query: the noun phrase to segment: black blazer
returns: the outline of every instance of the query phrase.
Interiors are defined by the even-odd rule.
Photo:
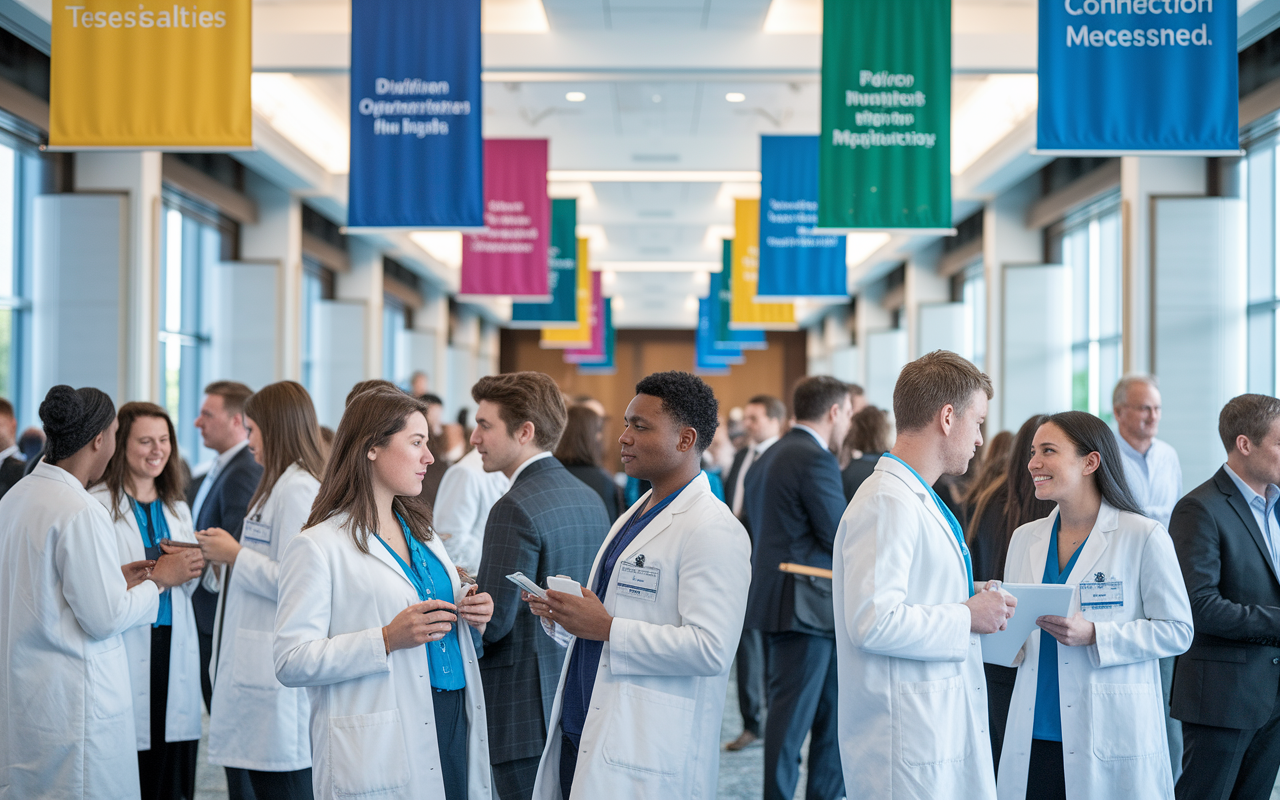
[[[748,445],[737,450],[730,469],[724,481],[725,503],[732,509],[734,501],[739,474],[745,461],[746,455],[753,445]],[[743,519],[743,523],[750,537],[751,530]],[[745,504],[741,516],[746,517]]]
[[[851,460],[842,472],[842,486],[846,503],[851,502],[854,495],[863,482],[873,474],[876,465],[882,456],[881,454],[864,454],[861,458]]]
[[[566,574],[586,587],[591,566],[611,526],[602,501],[595,491],[567,471],[553,456],[528,465],[490,511],[486,525],[478,579],[479,590],[493,596],[494,613],[484,632],[485,651],[480,666],[487,707],[490,758],[493,764],[540,756],[545,746],[547,729],[566,651],[544,632],[540,621],[520,599],[518,588],[505,577],[518,570],[543,587],[548,575]]]
[[[0,498],[15,484],[24,476],[25,472],[26,463],[18,458],[11,456],[0,462]]]
[[[573,464],[564,466],[568,472],[588,486],[599,495],[605,507],[610,524],[616,521],[620,513],[620,504],[619,500],[620,490],[610,474],[604,469],[593,464]]]
[[[772,445],[753,465],[745,478],[743,512],[754,535],[751,584],[746,613],[746,627],[767,632],[810,631],[795,618],[795,598],[796,576],[778,571],[778,563],[790,562],[828,569],[832,568],[832,551],[838,523],[846,507],[837,457],[806,431],[794,428]]]
[[[231,459],[215,480],[201,508],[199,518],[194,520],[195,530],[202,530],[213,527],[222,528],[239,540],[248,505],[262,476],[263,470],[246,446]],[[198,632],[205,635],[212,635],[216,613],[217,595],[198,585],[191,596]],[[202,480],[192,482],[188,489],[189,503],[193,503]]]
[[[1270,718],[1280,682],[1280,587],[1266,543],[1249,506],[1224,468],[1179,501],[1172,511],[1170,529],[1189,594],[1195,632],[1191,648],[1177,659],[1171,697],[1171,715],[1176,719],[1197,724],[1236,729],[1258,728]]]

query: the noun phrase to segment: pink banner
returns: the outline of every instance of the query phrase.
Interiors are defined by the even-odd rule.
[[[565,363],[576,364],[597,363],[605,359],[605,326],[604,299],[602,293],[601,272],[593,272],[591,276],[592,284],[592,301],[590,314],[591,336],[591,346],[587,348],[565,349],[563,357]]]
[[[496,295],[509,296],[523,302],[545,302],[550,300],[548,259],[550,208],[547,192],[548,140],[518,139],[497,139],[484,141],[484,165],[485,227],[484,232],[464,235],[460,295],[485,296]]]

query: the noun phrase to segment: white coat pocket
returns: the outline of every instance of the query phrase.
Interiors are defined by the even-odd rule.
[[[1091,723],[1094,756],[1107,761],[1151,756],[1161,751],[1165,746],[1161,695],[1155,687],[1147,684],[1094,684],[1091,688]]]
[[[282,688],[275,675],[273,649],[273,633],[269,631],[261,631],[241,629],[236,632],[233,671],[233,679],[236,685],[252,689],[278,689]]]
[[[959,675],[945,679],[902,683],[899,687],[899,724],[897,733],[901,741],[902,761],[909,766],[923,766],[964,760],[969,755],[969,740],[967,702],[963,677]]]
[[[344,797],[357,797],[372,794],[386,794],[407,786],[410,780],[410,771],[400,711],[393,709],[375,713],[330,718],[329,723],[329,754],[335,794]]]
[[[690,752],[689,742],[694,722],[695,700],[639,686],[624,683],[619,685],[614,717],[608,721],[602,747],[603,760],[612,765],[659,775],[674,775],[683,771],[684,763]],[[656,723],[662,731],[659,735],[648,735],[644,733]]]
[[[106,649],[88,654],[86,660],[87,683],[94,717],[98,719],[108,719],[132,712],[131,683],[126,650],[119,636]]]

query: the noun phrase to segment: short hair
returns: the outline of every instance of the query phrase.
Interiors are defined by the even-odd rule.
[[[784,421],[787,416],[787,410],[785,404],[778,398],[771,395],[761,394],[752,397],[747,401],[746,405],[760,405],[764,407],[767,417],[780,421]]]
[[[17,418],[13,404],[8,400],[6,398],[0,397],[0,416],[4,416],[12,418]]]
[[[865,395],[864,388],[855,383],[847,383],[849,390],[850,397],[861,397]]]
[[[944,406],[951,405],[961,416],[966,412],[975,392],[983,391],[988,399],[993,398],[993,388],[989,377],[966,359],[951,351],[935,350],[909,363],[902,368],[894,389],[893,408],[898,431],[916,431],[926,427]]]
[[[242,414],[246,402],[253,392],[248,386],[240,382],[228,380],[220,380],[208,384],[204,390],[204,394],[216,396],[222,398],[224,408],[230,415],[235,416]]]
[[[700,455],[709,446],[719,425],[719,404],[711,387],[698,376],[682,371],[667,371],[650,374],[637,383],[635,387],[636,392],[661,399],[663,410],[680,425],[693,428],[696,433],[695,449]]]
[[[1238,437],[1243,434],[1254,444],[1260,443],[1269,431],[1274,421],[1280,417],[1280,399],[1271,396],[1258,394],[1244,394],[1231,399],[1220,412],[1218,428],[1220,437],[1228,454],[1235,450]]]
[[[431,393],[427,393],[420,396],[418,399],[422,402],[428,405],[437,405],[443,407],[444,403],[443,399],[438,395]]]
[[[1158,391],[1159,385],[1156,376],[1141,374],[1130,374],[1123,377],[1117,382],[1114,388],[1112,397],[1113,409],[1118,408],[1125,403],[1130,388],[1138,384],[1145,384]]]
[[[561,437],[567,420],[567,413],[562,393],[552,378],[542,372],[524,371],[483,377],[472,387],[471,394],[476,403],[487,401],[498,406],[500,416],[511,435],[527,421],[534,425],[534,444],[544,451],[553,450]]]
[[[356,383],[349,392],[344,402],[344,408],[350,405],[356,396],[366,391],[377,388],[382,388],[393,389],[399,391],[399,387],[391,381],[380,379],[371,379]]]
[[[850,395],[850,385],[830,376],[821,375],[803,378],[796,386],[793,393],[793,406],[795,417],[798,421],[815,421],[821,419],[833,405],[842,404]]]

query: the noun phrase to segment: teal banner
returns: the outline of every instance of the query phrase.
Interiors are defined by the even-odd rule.
[[[950,230],[952,226],[950,157],[951,29],[952,0],[825,0],[823,7],[823,51],[821,78],[821,136],[819,161],[818,230]]]
[[[711,345],[713,352],[729,351],[736,352],[767,349],[766,332],[762,330],[747,330],[730,328],[732,305],[731,281],[733,269],[732,246],[734,240],[723,240],[722,263],[722,271],[718,273],[710,273],[709,290],[710,307],[709,312],[713,334]]]
[[[548,290],[552,300],[542,303],[513,303],[510,328],[529,329],[578,329],[576,285],[577,253],[576,222],[576,199],[551,199],[551,205]]]

